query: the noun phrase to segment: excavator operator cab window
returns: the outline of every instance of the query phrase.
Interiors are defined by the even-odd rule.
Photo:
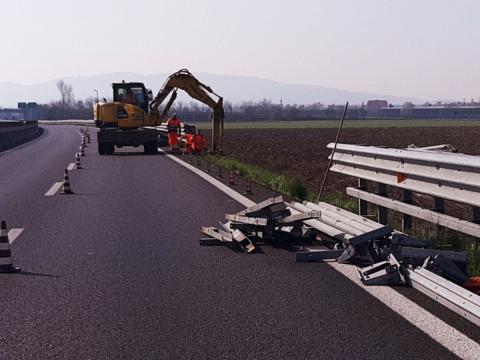
[[[114,101],[123,102],[124,102],[125,99],[127,94],[127,89],[123,88],[117,88],[115,93],[114,96]]]
[[[141,108],[146,111],[148,111],[148,100],[146,94],[145,89],[141,87],[131,86],[122,86],[114,88],[114,101],[125,102],[136,106]]]

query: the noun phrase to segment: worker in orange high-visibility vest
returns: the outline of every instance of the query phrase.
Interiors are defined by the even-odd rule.
[[[206,137],[199,131],[201,130],[197,130],[196,134],[193,137],[193,150],[196,152],[202,153],[208,149]]]
[[[188,133],[186,134],[181,136],[180,140],[184,143],[184,151],[187,155],[188,154],[193,152],[193,142],[194,134],[190,134]]]
[[[181,125],[181,121],[177,118],[176,114],[172,114],[174,115],[167,121],[168,141],[170,148],[170,152],[174,152],[178,151],[179,146],[178,141],[178,137],[180,130]]]

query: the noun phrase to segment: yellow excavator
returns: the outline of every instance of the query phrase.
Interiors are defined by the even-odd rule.
[[[94,106],[94,114],[95,126],[100,129],[97,134],[99,155],[110,155],[114,153],[115,147],[130,146],[144,146],[145,153],[149,154],[156,153],[159,145],[164,145],[165,134],[161,128],[161,124],[165,121],[176,98],[178,89],[183,90],[193,98],[209,106],[212,110],[212,137],[210,151],[214,152],[221,151],[224,127],[224,119],[223,98],[217,94],[208,86],[202,83],[197,79],[186,69],[182,69],[168,77],[162,88],[154,98],[151,90],[146,89],[144,84],[139,82],[124,82],[112,84],[113,90],[113,102],[97,102]],[[161,111],[160,107],[170,93],[171,97]]]

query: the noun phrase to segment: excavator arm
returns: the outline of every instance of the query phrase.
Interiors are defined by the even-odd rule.
[[[172,95],[167,104],[160,115],[160,119],[164,119],[176,98],[177,93],[177,89],[182,89],[193,98],[203,103],[208,106],[213,110],[212,119],[212,133],[211,152],[222,151],[222,142],[224,126],[224,119],[223,98],[217,94],[208,86],[202,83],[197,79],[186,69],[183,69],[171,75],[170,75],[156,96],[150,104],[150,112],[158,114],[160,106],[171,92]],[[215,96],[219,99],[215,100],[211,95]]]

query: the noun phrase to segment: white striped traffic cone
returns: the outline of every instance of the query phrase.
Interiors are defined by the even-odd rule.
[[[235,185],[235,175],[234,171],[230,171],[229,178],[229,185]]]
[[[2,220],[0,228],[0,273],[11,273],[20,271],[20,268],[13,265],[12,255],[11,252],[6,221]]]
[[[245,186],[245,190],[244,195],[253,195],[251,182],[249,178],[246,178]]]
[[[76,156],[75,169],[83,169],[83,167],[81,165],[80,159],[80,155],[77,151]]]
[[[65,169],[64,176],[64,180],[61,192],[59,193],[62,194],[72,194],[75,193],[71,190],[69,178],[68,171],[69,170]]]
[[[79,148],[81,157],[82,156],[85,156],[85,151],[83,145],[82,144]]]

